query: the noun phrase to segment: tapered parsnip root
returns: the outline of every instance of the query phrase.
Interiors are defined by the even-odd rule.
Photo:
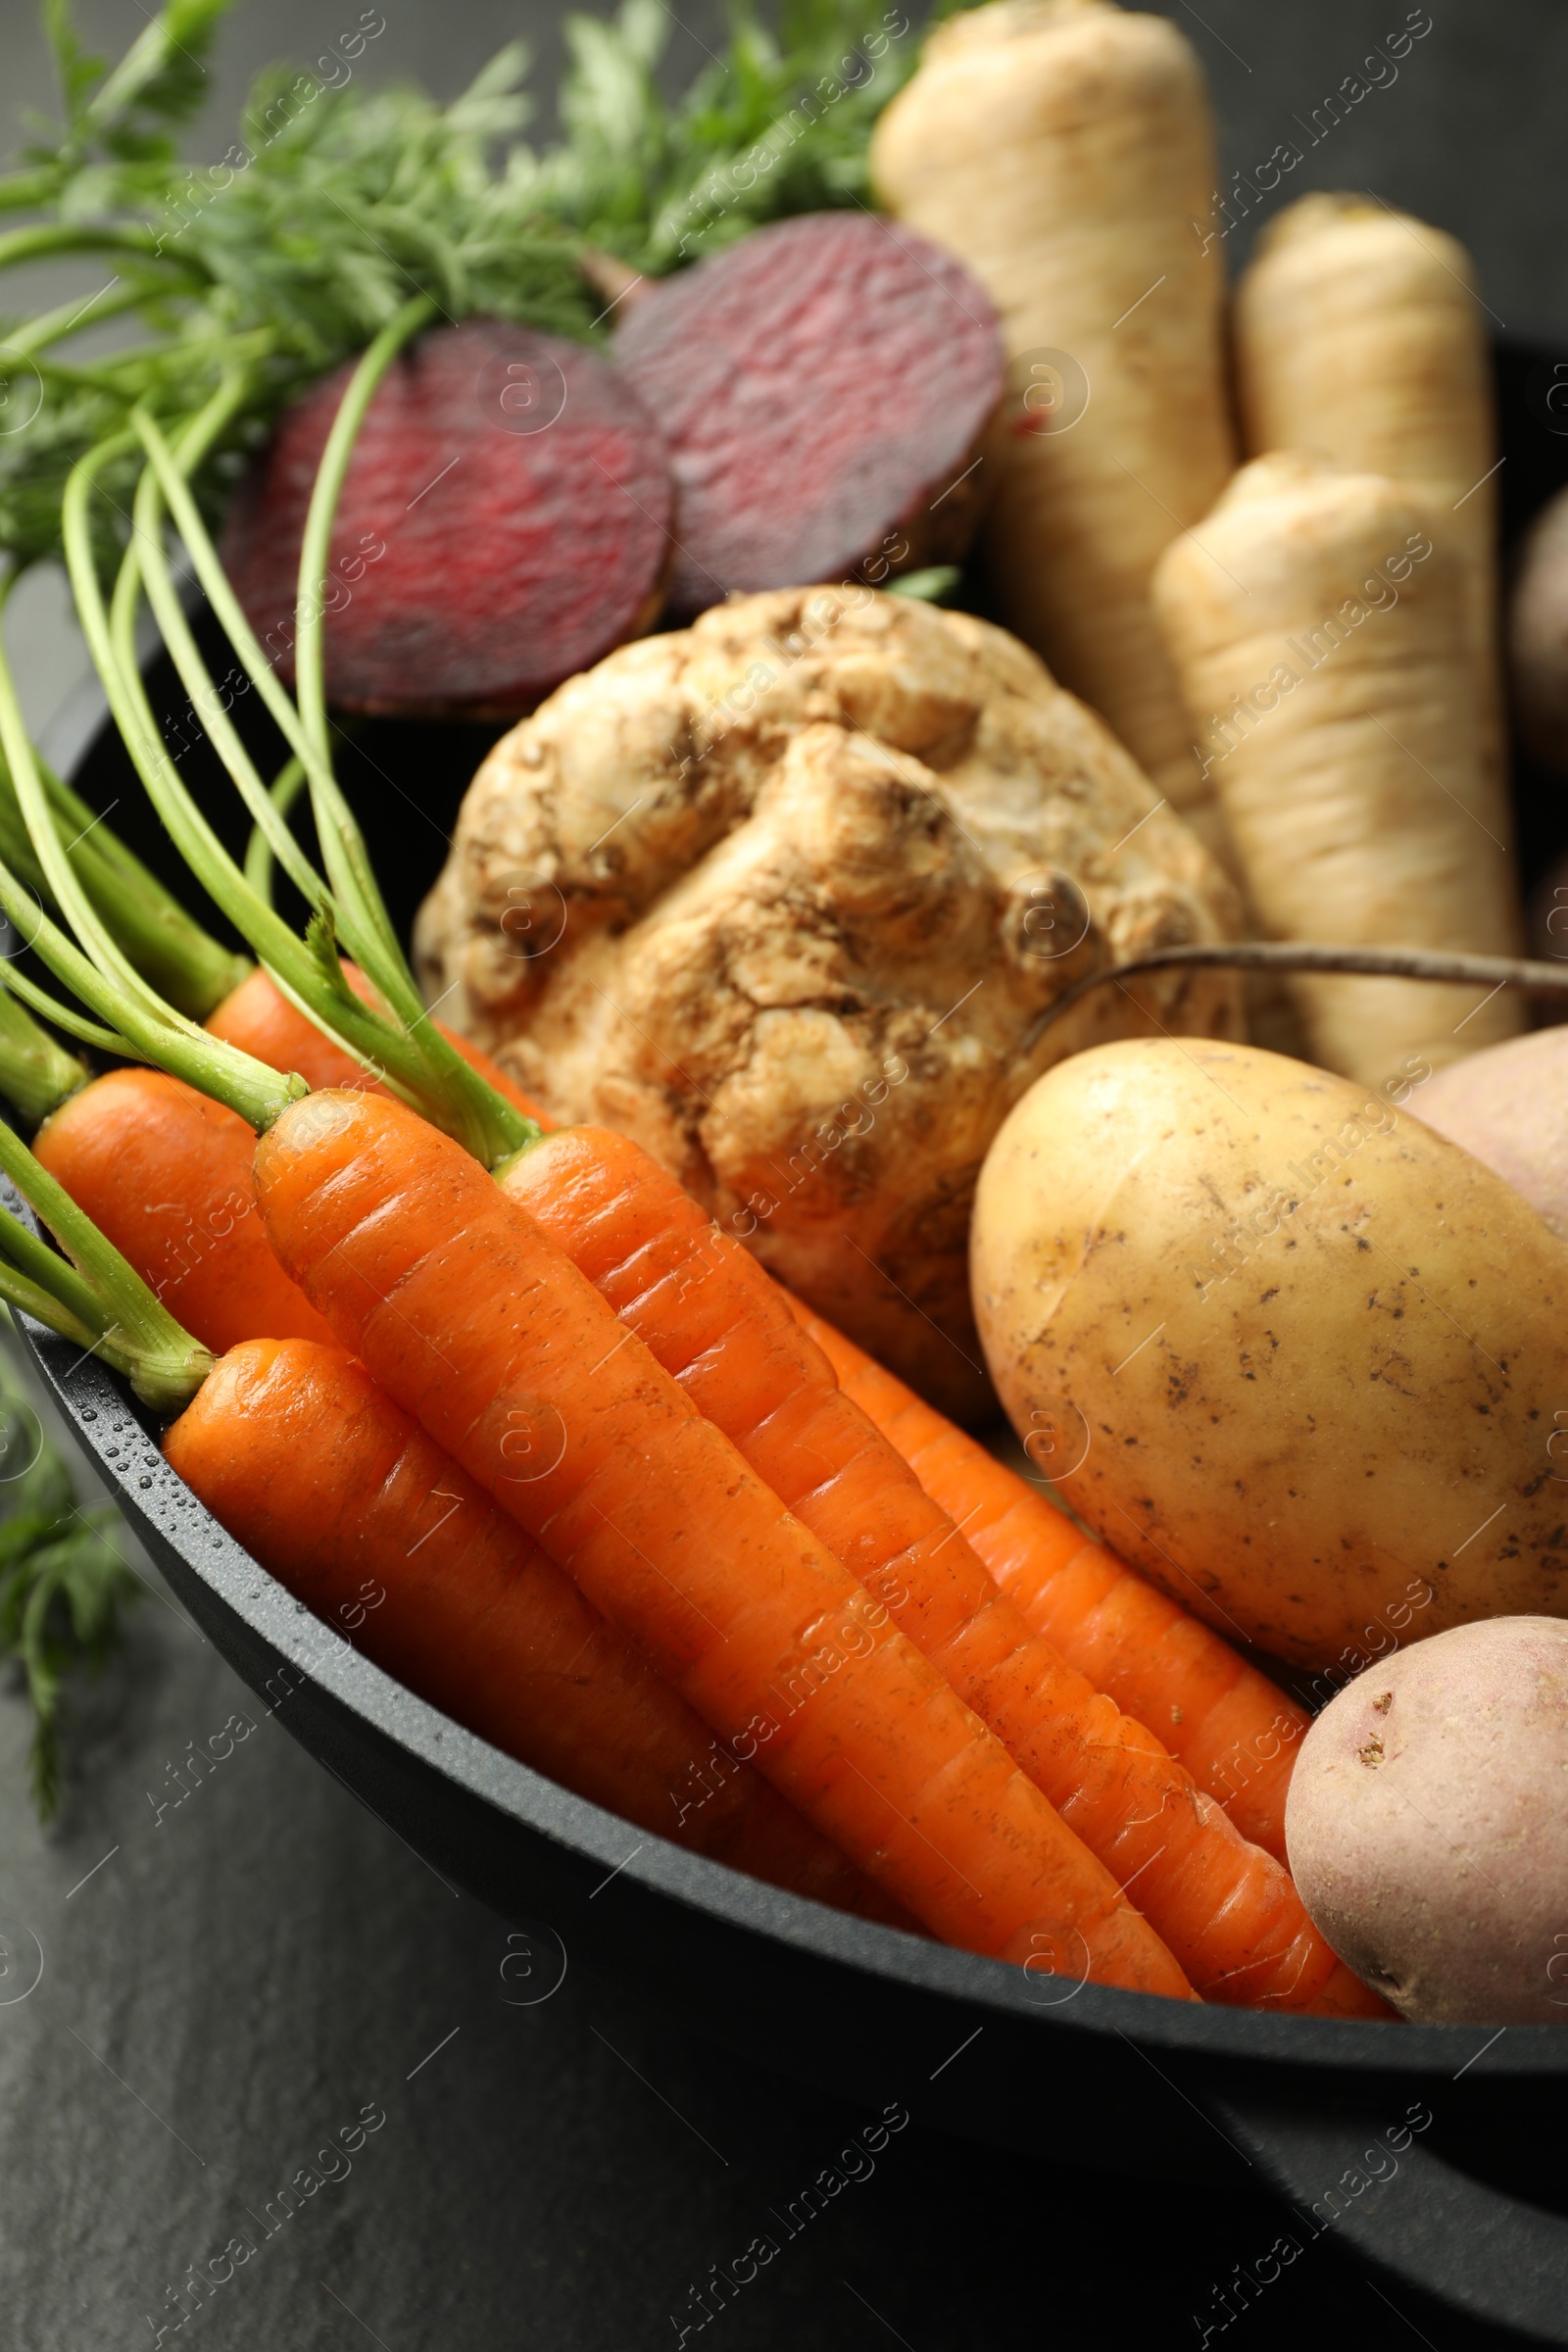
[[[963,257],[999,306],[1012,365],[1012,403],[996,439],[987,551],[1000,617],[1042,654],[1063,683],[1101,710],[1172,804],[1216,847],[1206,785],[1193,760],[1181,701],[1149,608],[1149,576],[1164,545],[1208,509],[1236,464],[1222,381],[1220,255],[1204,246],[1216,171],[1206,96],[1195,54],[1171,23],[1086,0],[1003,0],[943,24],[931,38],[919,72],[882,116],[871,149],[874,183],[893,212]]]
[[[1443,537],[1429,498],[1383,475],[1346,473],[1309,456],[1287,453],[1246,466],[1201,527],[1170,548],[1155,576],[1155,603],[1254,903],[1267,931],[1280,938],[1517,954],[1518,930],[1507,807],[1486,758],[1483,715],[1472,684],[1465,561]],[[1298,978],[1291,984],[1320,1063],[1378,1084],[1413,1057],[1439,1066],[1519,1028],[1518,997],[1400,980]]]
[[[1433,539],[1457,550],[1464,571],[1475,678],[1488,731],[1487,758],[1500,778],[1503,766],[1496,575],[1496,435],[1486,321],[1468,253],[1449,234],[1366,196],[1313,192],[1273,220],[1238,285],[1235,308],[1236,373],[1244,444],[1250,457],[1289,448],[1316,451],[1348,469],[1385,474],[1416,486],[1433,501]]]
[[[1456,517],[1448,528],[1491,556],[1495,504],[1491,485],[1477,487],[1495,460],[1493,397],[1484,319],[1465,247],[1445,232],[1367,197],[1315,192],[1298,200],[1269,225],[1238,285],[1235,303],[1236,368],[1242,432],[1249,456],[1291,447],[1315,450],[1346,466],[1420,483]]]

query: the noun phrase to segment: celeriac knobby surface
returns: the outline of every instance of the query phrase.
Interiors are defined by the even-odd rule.
[[[597,1121],[632,1134],[810,1303],[950,1410],[971,1415],[987,1395],[968,1302],[967,1227],[979,1164],[1005,1113],[1043,1068],[1085,1045],[1121,1034],[1233,1032],[1236,985],[1224,972],[1181,972],[1100,989],[1024,1051],[1036,1015],[1098,959],[1119,963],[1155,945],[1232,936],[1233,889],[1104,726],[1011,637],[983,621],[852,584],[739,598],[678,631],[627,646],[564,687],[495,748],[466,795],[448,865],[422,911],[416,939],[425,993],[561,1121]]]

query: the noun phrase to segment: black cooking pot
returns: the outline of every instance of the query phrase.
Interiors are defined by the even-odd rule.
[[[1301,2247],[1326,2229],[1371,2265],[1460,2312],[1554,2344],[1568,2341],[1568,2167],[1552,2154],[1568,2071],[1568,2031],[1348,2024],[1181,2004],[1020,1972],[824,1910],[639,1832],[502,1755],[407,1691],[296,1602],[227,1536],[161,1460],[156,1424],[94,1359],[24,1323],[39,1367],[169,1584],[205,1634],[293,1734],[439,1872],[526,1928],[514,1952],[518,1993],[545,1995],[572,1964],[615,1972],[686,2027],[839,2093],[880,2101],[890,2081],[917,2085],[922,2120],[982,2140],[1112,2170],[1230,2183],[1244,2163],[1291,2202],[1281,2232]],[[376,722],[345,755],[344,778],[365,819],[395,915],[406,924],[440,864],[458,801],[488,738],[476,730]],[[1503,350],[1498,358],[1509,534],[1568,476],[1568,440],[1557,434],[1551,356]],[[149,861],[186,890],[97,700],[67,712],[45,749]],[[1539,880],[1568,849],[1561,786],[1524,771],[1517,782],[1525,871]],[[193,782],[205,759],[167,662],[147,674],[173,750],[188,736]],[[235,706],[262,757],[282,760],[249,696]],[[207,806],[217,814],[233,799],[214,778]]]

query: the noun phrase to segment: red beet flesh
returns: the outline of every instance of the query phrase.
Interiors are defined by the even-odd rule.
[[[736,592],[799,585],[961,559],[979,516],[979,468],[959,482],[1004,393],[1005,358],[1000,329],[988,296],[959,262],[915,232],[864,213],[808,215],[756,231],[731,249],[651,288],[628,312],[616,334],[616,359],[667,439],[678,487],[677,552],[668,600],[672,612],[687,616]]]
[[[517,713],[657,618],[671,543],[673,489],[662,436],[617,369],[588,347],[500,320],[472,319],[429,332],[395,363],[372,398],[342,487],[324,590],[326,680],[330,699],[347,709]],[[351,369],[326,376],[284,415],[233,499],[221,555],[248,616],[286,676],[291,676],[298,559],[313,480]]]

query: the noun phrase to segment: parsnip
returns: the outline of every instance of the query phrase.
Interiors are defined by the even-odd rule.
[[[1312,450],[1352,470],[1386,474],[1419,487],[1434,503],[1436,540],[1455,544],[1465,569],[1473,662],[1487,727],[1489,760],[1503,770],[1496,564],[1496,436],[1486,320],[1466,248],[1447,233],[1364,196],[1315,192],[1300,199],[1273,220],[1237,287],[1235,310],[1236,371],[1244,444],[1249,457],[1291,448]]]
[[[1463,499],[1450,529],[1491,556],[1494,507],[1492,486],[1476,487],[1495,462],[1494,406],[1484,319],[1466,248],[1446,232],[1363,196],[1313,192],[1282,212],[1265,231],[1235,292],[1237,382],[1244,441],[1249,457],[1292,447],[1315,450],[1348,467],[1418,482],[1449,513]]]
[[[965,259],[1002,314],[1013,369],[1011,422],[996,435],[987,556],[1000,617],[1043,655],[1060,681],[1102,712],[1170,803],[1217,848],[1209,799],[1149,604],[1149,578],[1163,546],[1207,510],[1237,463],[1223,383],[1219,252],[1205,241],[1216,171],[1206,91],[1192,47],[1168,21],[1087,0],[1003,0],[943,24],[931,36],[917,74],[882,115],[871,148],[874,185],[893,212]],[[1050,351],[1066,354],[1087,377],[1088,408],[1058,407]]]
[[[1154,576],[1155,605],[1263,931],[1275,937],[1517,953],[1518,927],[1507,802],[1487,762],[1483,717],[1468,664],[1467,568],[1427,496],[1383,474],[1348,473],[1299,452],[1258,460],[1242,470],[1200,528],[1171,546]],[[1375,1085],[1416,1059],[1438,1066],[1518,1029],[1522,1010],[1512,996],[1411,981],[1301,978],[1291,984],[1318,1062]]]

